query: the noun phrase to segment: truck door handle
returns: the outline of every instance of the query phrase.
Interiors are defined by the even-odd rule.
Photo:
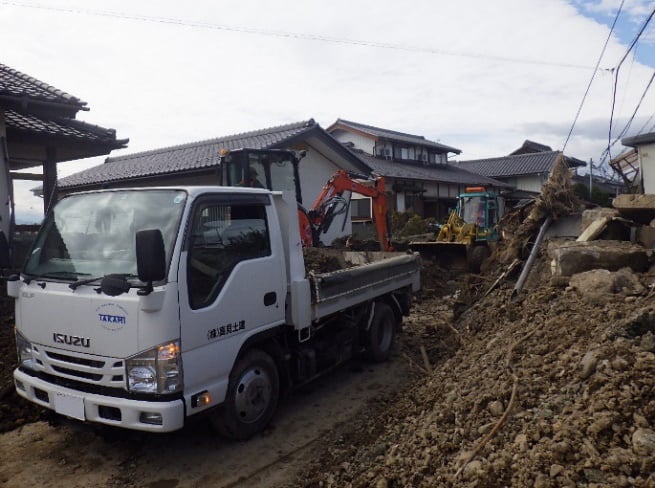
[[[265,306],[269,306],[274,305],[277,301],[277,296],[275,292],[269,292],[264,295],[264,304]]]

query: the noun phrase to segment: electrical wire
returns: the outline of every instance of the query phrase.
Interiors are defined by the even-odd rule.
[[[347,45],[421,53],[433,55],[464,57],[501,62],[587,70],[593,67],[571,63],[555,62],[525,58],[485,54],[473,52],[455,51],[425,47],[363,40],[351,39],[296,32],[269,30],[236,25],[218,24],[184,20],[175,18],[154,17],[110,11],[102,11],[86,9],[56,7],[40,4],[33,4],[4,0],[0,0],[0,5],[5,5],[51,11],[113,18],[125,20],[148,22],[224,31],[255,35]]]
[[[654,71],[646,87],[643,92],[637,105],[631,116],[626,124],[619,134],[614,140],[611,145],[612,146],[616,144],[628,131],[646,95],[652,84],[655,79],[655,71]]]
[[[644,133],[644,130],[646,126],[648,126],[655,116],[655,113],[653,113],[648,119],[637,132],[637,134],[641,134]],[[650,133],[650,130],[649,131]]]
[[[614,77],[612,101],[608,134],[608,144],[606,149],[603,153],[602,160],[604,161],[607,159],[611,160],[612,134],[613,119],[616,101],[616,94],[617,90],[619,73],[621,66],[638,41],[655,14],[655,7],[653,10],[644,22],[639,31],[633,40],[618,64],[614,70]],[[650,86],[650,82],[648,87]]]
[[[625,0],[622,0],[614,19],[609,32],[597,61],[591,77],[579,106],[568,134],[562,149],[562,153],[564,153],[580,114],[600,64],[605,52],[610,39],[622,10]]]

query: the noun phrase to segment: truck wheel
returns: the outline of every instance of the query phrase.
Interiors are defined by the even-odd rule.
[[[212,425],[219,434],[230,439],[245,440],[264,429],[271,419],[276,408],[279,396],[279,377],[277,368],[271,356],[260,350],[254,349],[249,351],[237,361],[231,373],[227,394],[224,402],[211,418]]]
[[[365,358],[373,362],[382,362],[387,360],[390,356],[394,341],[396,320],[395,316],[390,306],[381,302],[376,302],[372,320],[366,336]]]

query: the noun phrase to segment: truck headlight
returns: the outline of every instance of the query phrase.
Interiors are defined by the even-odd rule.
[[[174,341],[153,348],[126,360],[126,369],[127,387],[130,392],[165,394],[181,391],[183,386],[181,357],[179,341]]]
[[[36,369],[33,355],[33,351],[32,344],[15,328],[15,338],[17,350],[17,354],[18,362],[19,367],[24,367],[32,370]]]

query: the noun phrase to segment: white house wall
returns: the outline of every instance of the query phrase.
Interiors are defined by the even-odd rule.
[[[532,175],[522,176],[516,177],[515,183],[517,191],[518,190],[533,192],[541,192],[542,187],[544,183],[548,178],[548,174],[544,175]]]
[[[340,168],[314,150],[310,149],[301,161],[299,165],[299,173],[303,202],[303,206],[308,209],[311,208],[314,202],[319,195],[323,187],[334,173]],[[334,220],[328,232],[321,235],[321,241],[327,245],[331,244],[333,240],[339,237],[350,235],[352,231],[350,208],[347,213],[337,216]],[[345,192],[344,198],[348,199],[348,192]],[[346,223],[342,230],[344,223],[344,218]]]
[[[341,130],[335,130],[330,134],[341,143],[349,142],[353,142],[355,148],[363,151],[368,154],[373,154],[375,142],[372,138],[368,137],[355,133],[345,131]]]
[[[655,194],[655,143],[651,143],[649,144],[640,145],[638,148],[639,159],[641,168],[641,173],[643,176],[643,186],[645,194]]]

